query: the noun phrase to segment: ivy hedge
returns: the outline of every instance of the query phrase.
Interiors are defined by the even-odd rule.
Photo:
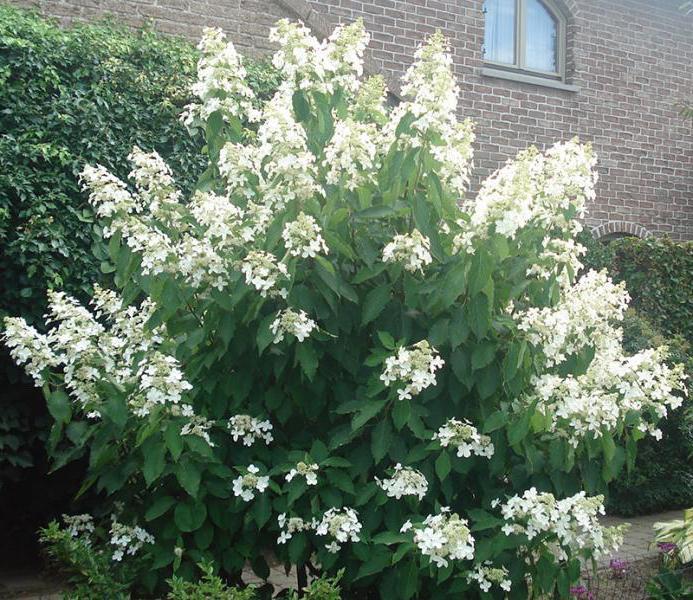
[[[126,177],[130,169],[126,159],[134,144],[165,157],[185,195],[190,191],[207,162],[201,152],[202,136],[191,137],[179,120],[181,109],[190,102],[190,86],[195,77],[198,51],[190,42],[144,30],[134,32],[107,20],[66,29],[34,12],[0,4],[0,198],[0,316],[19,313],[34,324],[45,311],[46,288],[56,287],[82,298],[90,293],[92,283],[110,279],[94,256],[93,246],[101,242],[91,209],[77,179],[85,164],[101,164],[120,177]],[[4,347],[0,351],[0,490],[7,502],[16,502],[21,489],[36,490],[34,476],[45,482],[41,439],[45,438],[45,404],[10,361]],[[279,83],[277,72],[265,63],[247,63],[248,81],[260,99],[272,94]],[[40,499],[38,510],[44,513],[46,501],[61,504],[58,498]],[[12,494],[5,493],[9,483],[21,480]],[[28,524],[15,522],[17,528],[27,530]]]
[[[690,398],[692,393],[693,365],[691,346],[693,339],[693,242],[674,242],[666,238],[652,238],[644,240],[630,237],[617,239],[605,244],[597,241],[587,234],[581,241],[589,249],[584,261],[589,268],[599,269],[606,268],[615,280],[624,281],[631,296],[633,309],[629,310],[623,323],[624,346],[628,352],[636,352],[644,348],[668,344],[671,353],[670,361],[684,363],[687,368]],[[610,512],[630,516],[693,506],[693,469],[691,465],[693,454],[693,412],[689,401],[662,424],[663,438],[660,442],[648,439],[640,445],[634,470],[612,484],[608,506]]]
[[[589,250],[585,261],[587,267],[598,269],[607,268],[614,280],[625,281],[632,299],[632,305],[665,334],[683,336],[689,343],[693,343],[693,242],[675,242],[667,238],[657,238],[641,239],[629,237],[614,240],[605,245],[590,239],[586,239]]]

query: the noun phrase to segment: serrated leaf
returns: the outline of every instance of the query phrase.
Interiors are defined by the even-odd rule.
[[[177,501],[171,496],[160,496],[148,507],[145,513],[145,521],[151,521],[165,514]]]
[[[498,410],[485,419],[483,423],[482,431],[487,434],[492,432],[502,427],[506,424],[508,420],[508,416],[504,411]]]
[[[177,464],[175,472],[177,480],[186,492],[192,497],[196,497],[199,489],[201,477],[199,466],[191,461],[183,459],[180,463]]]
[[[371,436],[371,451],[375,464],[380,462],[388,452],[393,436],[393,431],[388,418],[383,418],[376,426],[373,430]]]
[[[380,413],[385,406],[387,402],[386,400],[372,400],[367,403],[362,410],[357,413],[352,419],[351,427],[353,432],[357,431],[362,427],[370,420]]]
[[[392,419],[396,429],[401,430],[408,421],[410,416],[411,407],[408,399],[395,401],[392,412]]]
[[[174,522],[179,530],[185,532],[191,532],[196,530],[201,527],[205,520],[207,515],[207,510],[206,505],[202,502],[194,502],[189,501],[185,502],[181,502],[177,504],[174,513]]]
[[[532,414],[529,410],[525,410],[521,415],[514,415],[507,429],[507,433],[508,441],[511,446],[518,444],[527,436],[530,428],[530,422]]]
[[[383,284],[371,290],[367,293],[363,303],[361,318],[361,324],[365,325],[376,319],[381,313],[390,300],[390,286]]]
[[[451,470],[451,464],[449,456],[447,452],[443,450],[438,457],[435,462],[435,471],[440,481],[444,481],[447,477]]]
[[[271,314],[262,319],[258,327],[256,338],[257,347],[258,351],[258,355],[261,355],[264,351],[274,340],[274,335],[271,331],[270,327],[276,317],[276,314]]]
[[[480,370],[490,364],[495,357],[496,348],[497,348],[496,344],[492,342],[484,342],[475,346],[472,352],[472,359],[471,364],[474,371]]]
[[[47,407],[52,417],[59,423],[66,424],[70,421],[72,413],[70,399],[64,391],[60,390],[53,390],[47,398]]]
[[[312,381],[317,370],[319,359],[316,351],[313,345],[310,341],[305,341],[296,344],[296,357],[301,367],[303,372],[310,381]]]
[[[159,437],[153,443],[147,444],[146,448],[143,448],[144,457],[143,474],[147,487],[160,477],[166,465],[165,460],[166,447]]]

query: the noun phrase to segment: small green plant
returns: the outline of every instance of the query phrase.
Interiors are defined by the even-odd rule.
[[[314,581],[303,590],[303,595],[301,596],[294,590],[290,592],[287,600],[299,600],[300,597],[304,600],[341,600],[341,593],[339,583],[344,574],[344,570],[340,569],[334,577],[330,578],[324,575]]]
[[[680,519],[667,522],[659,522],[652,525],[656,531],[655,542],[659,544],[671,544],[676,546],[671,549],[676,551],[676,557],[680,563],[685,564],[690,563],[693,559],[693,508],[683,511],[683,519]]]
[[[212,562],[204,562],[197,565],[204,574],[198,582],[191,582],[175,576],[168,581],[171,589],[167,596],[168,600],[255,600],[257,596],[254,588],[250,587],[243,589],[229,587],[215,572],[215,568]]]
[[[100,545],[93,543],[91,536],[93,524],[91,520],[72,517],[71,523],[63,529],[57,521],[53,521],[40,531],[40,540],[51,563],[58,570],[66,574],[71,585],[71,589],[64,593],[64,597],[73,600],[89,600],[97,597],[106,600],[125,600],[130,598],[129,589],[135,574],[128,565],[114,565],[109,554]]]

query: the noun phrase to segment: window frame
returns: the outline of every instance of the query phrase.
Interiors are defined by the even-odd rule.
[[[556,53],[556,59],[557,71],[546,71],[529,68],[524,64],[526,47],[525,42],[526,35],[525,26],[526,0],[515,0],[515,63],[511,64],[493,61],[484,58],[484,64],[495,69],[516,73],[529,75],[555,81],[565,82],[567,20],[564,14],[553,0],[538,0],[555,19],[557,24]],[[486,11],[484,11],[484,33],[486,30]]]

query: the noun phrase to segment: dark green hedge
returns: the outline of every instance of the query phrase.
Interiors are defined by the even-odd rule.
[[[660,442],[650,439],[643,440],[638,447],[638,455],[634,471],[612,484],[608,507],[609,512],[629,516],[693,506],[693,411],[691,404],[693,369],[691,346],[693,339],[693,242],[677,243],[667,239],[652,239],[622,238],[605,243],[594,240],[586,234],[581,241],[589,248],[584,261],[587,267],[598,269],[606,268],[616,281],[625,281],[632,298],[631,307],[623,324],[625,349],[633,354],[644,348],[666,344],[671,352],[670,362],[686,363],[689,380],[689,399],[662,424],[663,438]]]
[[[606,244],[594,241],[590,236],[585,238],[589,251],[585,261],[588,267],[600,269],[606,267],[616,281],[625,281],[632,298],[632,306],[636,308],[664,333],[672,335],[681,334],[689,343],[693,343],[693,242],[674,242],[666,238],[651,238],[644,240],[630,237],[614,240]]]
[[[0,4],[0,316],[20,314],[32,322],[44,312],[46,287],[59,287],[79,296],[88,293],[92,283],[104,278],[92,253],[93,244],[99,242],[98,228],[77,177],[85,163],[99,163],[125,179],[130,169],[125,159],[135,143],[147,151],[156,150],[169,162],[184,193],[190,191],[206,162],[200,151],[203,139],[191,137],[177,119],[182,107],[192,100],[189,90],[195,75],[198,52],[191,43],[145,30],[136,32],[106,21],[64,29],[34,13]],[[43,478],[42,449],[44,403],[11,364],[4,348],[0,348],[0,514],[6,514],[4,500],[17,504],[18,487],[35,488],[34,476]],[[278,74],[263,62],[247,64],[249,82],[260,97],[268,97],[278,86]]]
[[[688,399],[682,407],[671,413],[661,426],[663,437],[660,442],[648,437],[639,443],[635,469],[612,484],[607,507],[610,513],[631,516],[693,506],[693,410]],[[687,367],[689,399],[693,393],[693,360],[688,342],[680,335],[663,335],[656,330],[649,321],[630,308],[623,323],[624,337],[624,348],[632,354],[644,348],[666,344],[670,348],[670,363],[684,363]]]

